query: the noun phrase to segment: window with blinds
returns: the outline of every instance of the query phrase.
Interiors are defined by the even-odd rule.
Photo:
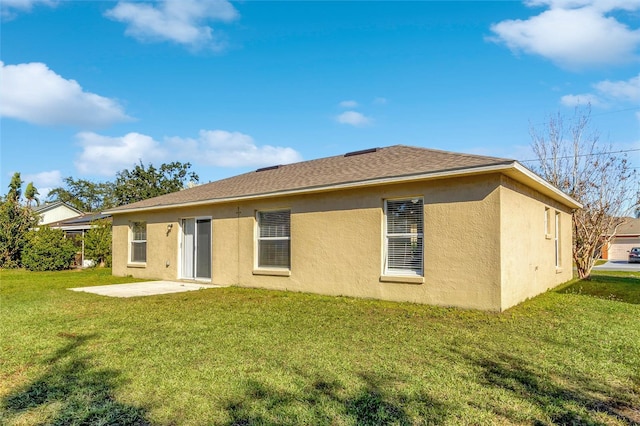
[[[386,225],[385,238],[385,274],[394,275],[416,275],[421,276],[423,272],[423,222],[424,218],[423,211],[423,198],[412,198],[400,200],[385,200]]]
[[[281,211],[266,211],[257,213],[258,229],[258,267],[290,268],[290,210],[283,210]]]
[[[146,255],[147,237],[146,222],[134,222],[131,227],[131,239],[130,256],[131,262],[137,262],[142,263],[146,262]]]

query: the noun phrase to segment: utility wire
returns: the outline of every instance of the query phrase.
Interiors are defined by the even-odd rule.
[[[613,151],[597,153],[584,154],[564,156],[560,157],[555,157],[558,159],[566,159],[578,157],[596,156],[601,155],[615,154],[620,153],[635,152],[640,151],[640,147],[636,149],[632,149],[616,151]],[[542,161],[539,159],[531,159],[527,160],[520,160],[520,162],[537,162]]]
[[[599,113],[593,114],[590,115],[592,116],[596,116],[607,115],[622,112],[637,110],[640,110],[640,107],[631,107],[629,108],[612,111],[607,111]]]
[[[589,113],[587,118],[594,117],[598,117],[598,116],[614,114],[624,112],[632,111],[636,110],[640,110],[640,107],[632,107],[628,108],[611,111],[607,111],[598,113]],[[544,125],[548,124],[548,121],[541,121],[534,123],[530,123],[531,126],[537,126]],[[561,116],[563,119],[570,120],[574,120],[574,117]],[[553,115],[548,116],[550,119],[555,118]]]

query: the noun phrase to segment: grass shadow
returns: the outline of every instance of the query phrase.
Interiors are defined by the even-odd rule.
[[[97,370],[92,368],[89,357],[77,354],[77,350],[96,335],[84,335],[60,334],[70,341],[55,352],[52,356],[45,360],[50,366],[41,377],[2,398],[2,408],[8,418],[16,417],[38,408],[55,407],[53,418],[45,418],[38,424],[58,425],[149,425],[143,409],[117,402],[113,394],[119,373],[112,370]]]
[[[637,390],[623,388],[612,384],[598,382],[589,377],[561,377],[554,379],[547,375],[538,373],[524,360],[505,353],[499,353],[492,357],[480,356],[476,358],[465,354],[465,358],[480,368],[480,384],[512,393],[516,397],[538,408],[545,416],[534,421],[534,425],[563,424],[593,426],[603,424],[599,415],[603,414],[627,425],[640,425],[640,411],[637,407]],[[498,414],[516,423],[524,421],[518,412],[497,404],[487,407]]]
[[[244,395],[235,398],[227,404],[226,409],[231,419],[227,424],[231,426],[239,426],[259,424],[280,425],[294,425],[303,424],[330,425],[335,424],[336,415],[349,424],[378,426],[393,425],[412,425],[417,421],[407,410],[408,405],[417,408],[420,423],[437,425],[443,423],[447,416],[447,406],[424,394],[414,395],[390,392],[393,386],[390,380],[373,373],[363,373],[358,376],[362,384],[355,392],[349,391],[338,381],[332,379],[303,377],[308,384],[301,392],[284,391],[256,381],[247,381]],[[313,417],[304,419],[305,413]]]
[[[592,275],[589,280],[580,280],[559,289],[558,292],[562,294],[572,294],[585,295],[610,300],[634,304],[640,304],[640,278],[602,275]]]

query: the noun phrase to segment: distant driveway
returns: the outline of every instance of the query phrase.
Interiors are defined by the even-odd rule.
[[[608,271],[625,271],[640,272],[640,263],[633,263],[631,264],[625,261],[609,261],[602,265],[593,267],[593,270]]]

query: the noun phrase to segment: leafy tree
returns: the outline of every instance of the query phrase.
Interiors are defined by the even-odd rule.
[[[60,201],[67,203],[84,212],[91,212],[109,208],[114,206],[113,197],[113,191],[114,187],[112,182],[96,183],[82,179],[75,179],[71,177],[64,178],[65,187],[58,187],[51,190],[48,195],[48,199]]]
[[[39,206],[40,202],[36,195],[40,195],[37,189],[33,184],[33,182],[29,182],[26,188],[25,193],[25,197],[27,201],[27,207],[31,207],[32,202],[35,201]]]
[[[85,258],[91,259],[101,266],[111,266],[112,254],[112,225],[110,221],[103,219],[92,222],[92,227],[86,232],[84,241],[85,245]]]
[[[181,190],[193,182],[197,183],[199,179],[198,174],[189,171],[191,164],[176,162],[162,164],[158,169],[151,164],[146,166],[141,162],[131,170],[125,169],[117,173],[115,182],[109,182],[95,183],[87,180],[68,177],[64,179],[65,186],[56,188],[49,192],[48,199],[52,201],[56,200],[65,202],[80,210],[87,212],[100,211],[106,209]]]
[[[539,164],[536,171],[548,181],[581,203],[583,208],[575,211],[572,216],[573,232],[573,258],[580,278],[588,278],[595,261],[595,256],[614,236],[618,226],[624,222],[624,217],[630,214],[639,206],[638,200],[632,201],[633,188],[635,171],[631,168],[626,155],[616,155],[610,146],[600,144],[599,133],[590,127],[590,107],[585,110],[577,109],[569,125],[565,128],[564,117],[560,115],[550,117],[548,124],[542,130],[532,129],[532,149],[538,158]]]
[[[0,197],[0,268],[13,268],[21,266],[21,258],[23,249],[26,244],[26,236],[29,230],[37,225],[39,220],[38,215],[34,213],[32,209],[21,205],[20,200],[22,181],[19,173],[15,173],[9,186],[9,190],[6,197]]]
[[[189,182],[198,182],[199,178],[197,174],[189,171],[191,164],[187,163],[174,162],[167,164],[162,164],[160,168],[156,168],[150,163],[147,167],[141,162],[130,171],[126,169],[117,173],[115,184],[114,195],[116,205],[123,205],[174,192],[184,189]]]
[[[21,179],[19,172],[15,172],[10,182],[9,186],[9,190],[7,194],[7,199],[13,201],[19,202],[21,197],[22,189],[22,185],[23,181]]]
[[[22,255],[22,263],[26,269],[33,271],[50,271],[68,269],[77,251],[74,243],[71,239],[67,239],[64,232],[60,229],[53,229],[45,225],[40,227],[37,231],[33,230],[27,234],[27,243],[24,248]]]

